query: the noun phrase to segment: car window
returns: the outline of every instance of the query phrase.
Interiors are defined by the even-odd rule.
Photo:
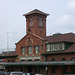
[[[25,73],[22,74],[25,75]]]
[[[21,73],[12,73],[12,75],[24,75]]]

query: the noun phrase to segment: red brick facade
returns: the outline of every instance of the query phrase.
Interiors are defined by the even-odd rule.
[[[18,56],[16,59],[12,58],[8,58],[11,59],[16,60],[16,62],[25,62],[20,64],[22,65],[18,65],[16,69],[18,71],[22,71],[26,73],[29,72],[35,73],[50,74],[56,74],[71,73],[75,73],[75,46],[75,34],[71,33],[65,34],[58,34],[51,36],[46,36],[46,17],[49,15],[45,13],[36,9],[28,13],[23,15],[24,16],[26,17],[26,34],[20,41],[16,43],[16,53]],[[27,65],[26,65],[30,60],[31,63]],[[13,67],[15,71],[15,66],[13,66]],[[42,64],[40,63],[41,61],[42,63]],[[37,63],[35,62],[38,61]],[[69,61],[70,63],[67,62]],[[18,68],[21,67],[20,69]],[[11,71],[13,70],[12,68]]]
[[[68,61],[73,59],[71,58],[75,58],[75,54],[54,54],[52,55],[48,55],[47,57],[47,61],[52,61],[52,59],[55,59],[55,61],[62,61],[64,59]],[[44,61],[44,59],[45,58],[41,57],[41,60]]]
[[[37,35],[33,35],[32,33],[28,33],[25,37],[23,37],[21,41],[19,41],[16,45],[16,52],[18,55],[19,56],[34,56],[35,57],[36,56],[40,56],[44,51],[45,53],[45,40],[44,42],[43,38],[38,37]],[[32,54],[28,54],[28,47],[31,46],[33,47],[33,51]],[[35,54],[35,46],[38,45],[39,45],[39,53],[37,54]],[[22,55],[22,47],[25,47],[26,49],[26,54],[24,55]],[[41,51],[41,45],[43,45],[43,51]],[[21,61],[19,59],[18,57],[18,61]],[[30,43],[28,42],[31,41]],[[30,39],[29,40],[29,38],[30,38]],[[41,59],[40,58],[40,60],[41,60]],[[33,59],[33,61],[34,61],[34,60]]]
[[[31,32],[32,33],[33,33],[37,35],[42,37],[45,36],[46,36],[46,16],[40,15],[38,14],[33,14],[29,16],[26,16],[26,34],[28,34],[30,28]],[[41,16],[43,25],[41,28],[39,25],[39,17]],[[33,26],[30,26],[30,19],[33,15]]]

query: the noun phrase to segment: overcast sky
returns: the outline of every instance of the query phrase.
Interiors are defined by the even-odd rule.
[[[8,48],[14,48],[16,47],[15,44],[16,43],[24,36],[26,35],[26,20],[24,16],[22,15],[29,12],[35,9],[38,9],[49,14],[50,14],[47,18],[46,25],[47,29],[46,27],[47,31],[47,36],[51,35],[49,34],[60,33],[58,32],[63,33],[68,33],[72,32],[75,33],[75,0],[0,0],[0,52],[4,50],[4,52],[7,48],[7,32],[9,32],[8,35]]]

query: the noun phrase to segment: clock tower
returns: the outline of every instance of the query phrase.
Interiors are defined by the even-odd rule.
[[[39,36],[42,37],[46,36],[46,18],[49,14],[43,12],[39,10],[36,9],[28,13],[23,15],[24,16],[26,17],[26,34],[30,33],[29,32]]]

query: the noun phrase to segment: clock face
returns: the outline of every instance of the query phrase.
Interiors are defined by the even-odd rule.
[[[33,17],[31,17],[30,20],[30,26],[33,26]]]
[[[43,18],[39,17],[39,26],[42,27],[43,26],[42,19]]]

